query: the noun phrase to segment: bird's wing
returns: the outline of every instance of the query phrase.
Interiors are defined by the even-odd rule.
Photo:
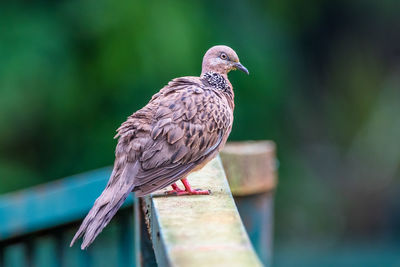
[[[119,142],[117,149],[117,159],[119,153],[129,158],[134,158],[140,162],[141,167],[134,179],[136,196],[142,196],[164,187],[184,177],[197,166],[214,156],[225,143],[232,127],[232,110],[223,94],[203,85],[199,78],[189,77],[175,79],[171,82],[152,98],[149,104],[141,110],[131,116],[118,130]]]

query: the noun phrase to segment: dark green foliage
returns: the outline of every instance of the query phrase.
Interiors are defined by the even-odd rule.
[[[357,236],[390,233],[400,221],[398,212],[393,212],[398,195],[400,151],[399,147],[400,125],[397,116],[400,112],[399,68],[400,28],[398,1],[291,1],[287,0],[259,1],[113,1],[109,0],[62,1],[10,1],[0,3],[0,194],[111,164],[116,141],[112,139],[115,130],[126,117],[147,103],[151,96],[174,77],[199,74],[203,53],[214,44],[225,44],[234,48],[250,72],[250,77],[237,72],[230,75],[236,94],[235,122],[230,140],[271,139],[278,143],[280,164],[280,182],[277,195],[277,230],[281,237],[299,236],[316,238],[329,235],[334,240],[347,233]]]

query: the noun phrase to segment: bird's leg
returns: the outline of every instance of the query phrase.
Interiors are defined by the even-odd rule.
[[[192,189],[189,183],[186,178],[181,179],[181,181],[183,184],[185,188],[185,191],[180,193],[177,194],[179,195],[209,195],[210,193],[210,191],[208,190]]]
[[[206,190],[202,190],[192,189],[189,183],[186,178],[181,179],[181,181],[183,184],[185,188],[185,190],[180,189],[176,184],[177,183],[174,183],[171,185],[173,189],[174,190],[166,191],[165,194],[170,195],[175,195],[179,196],[186,195],[209,195],[210,193],[210,191]]]
[[[173,189],[174,190],[166,191],[165,194],[170,195],[179,195],[179,193],[185,193],[186,191],[179,188],[176,184],[177,183],[173,183],[171,186]]]

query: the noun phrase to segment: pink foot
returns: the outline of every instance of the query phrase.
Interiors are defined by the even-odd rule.
[[[186,191],[179,188],[176,184],[177,183],[174,183],[170,186],[172,186],[173,190],[166,191],[165,194],[168,195],[180,195],[181,193],[185,193]]]
[[[197,190],[185,191],[177,192],[174,194],[178,196],[189,195],[209,195],[210,193],[211,192],[207,190],[203,190],[195,189]]]
[[[186,178],[182,179],[181,180],[185,188],[185,191],[177,195],[209,195],[210,193],[210,191],[208,190],[192,189],[189,183]]]
[[[165,194],[168,195],[174,195],[178,196],[189,195],[209,195],[211,191],[207,190],[192,189],[186,178],[183,179],[181,179],[182,182],[185,187],[185,190],[180,189],[176,184],[177,183],[174,183],[171,185],[173,189],[174,190],[166,191]]]

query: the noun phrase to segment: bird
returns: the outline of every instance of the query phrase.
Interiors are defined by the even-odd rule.
[[[228,73],[232,70],[240,70],[249,75],[249,70],[240,63],[237,53],[231,48],[224,45],[217,45],[208,49],[203,58],[201,76],[187,76],[173,79],[157,93],[153,95],[148,104],[128,117],[117,130],[116,137],[118,141],[115,151],[115,160],[113,170],[105,189],[97,199],[70,243],[71,248],[76,240],[83,236],[82,250],[87,248],[107,225],[130,193],[135,192],[136,197],[143,197],[155,191],[171,185],[173,189],[165,193],[169,195],[207,195],[211,192],[207,190],[193,189],[186,178],[189,173],[199,170],[208,162],[215,157],[225,144],[232,128],[234,104],[234,94],[232,85],[228,79]],[[185,189],[181,189],[176,183],[180,179]]]

